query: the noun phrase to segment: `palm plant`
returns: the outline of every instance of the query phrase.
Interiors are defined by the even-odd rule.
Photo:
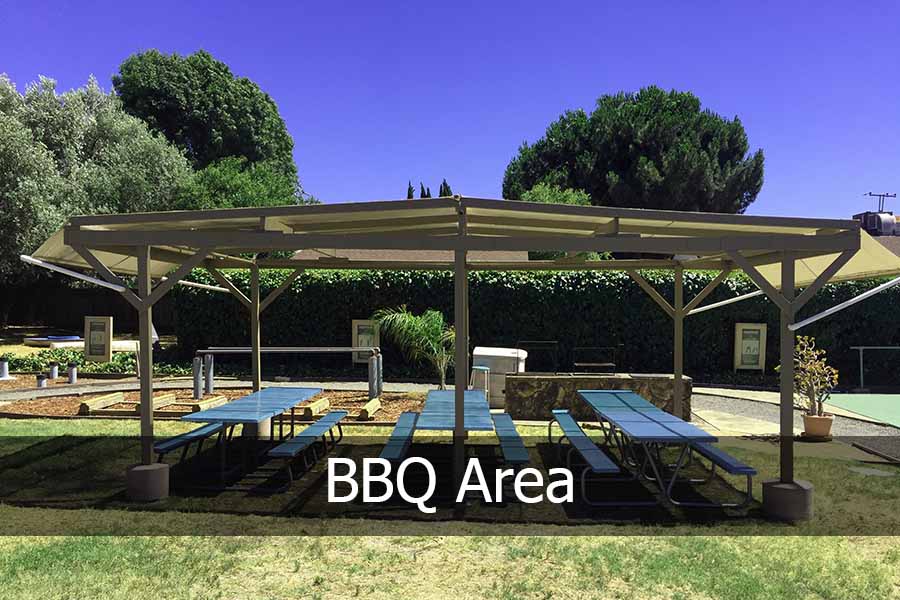
[[[424,361],[431,365],[440,377],[440,389],[446,389],[446,373],[449,366],[453,364],[454,356],[455,332],[454,327],[446,323],[441,312],[430,308],[420,315],[416,315],[407,310],[406,304],[396,308],[390,308],[377,310],[372,318],[377,322],[381,332],[400,346],[409,361]]]

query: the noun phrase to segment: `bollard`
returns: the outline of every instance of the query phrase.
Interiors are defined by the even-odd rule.
[[[58,377],[59,367],[59,363],[55,361],[49,363],[49,373],[48,375],[49,379],[54,380]]]
[[[202,385],[202,360],[199,356],[195,356],[193,360],[193,398],[197,400],[201,399],[203,394]]]
[[[37,375],[36,379],[38,388],[46,388],[47,386],[47,376],[42,374],[38,375]]]
[[[68,365],[68,383],[73,384],[77,383],[77,363],[71,362]]]
[[[0,358],[0,381],[13,379],[15,378],[9,375],[8,359],[4,358]]]
[[[370,400],[378,396],[377,375],[377,355],[371,355],[368,360],[368,396]]]
[[[377,357],[377,377],[376,379],[378,391],[378,396],[382,396],[383,392],[383,356],[380,352],[376,355]]]
[[[212,354],[208,354],[204,356],[205,386],[205,394],[211,394],[214,392],[214,359]]]

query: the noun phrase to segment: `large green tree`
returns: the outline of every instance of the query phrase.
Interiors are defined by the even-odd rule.
[[[257,206],[314,202],[301,189],[293,156],[293,141],[273,99],[249,79],[235,76],[226,64],[202,50],[188,56],[162,54],[155,49],[127,57],[112,80],[127,112],[142,119],[182,149],[197,171],[212,170],[198,178],[198,186],[210,181],[214,186],[206,191],[198,190],[192,202],[223,207],[236,205],[227,197],[218,202],[216,195],[222,188],[222,177],[226,176],[231,180],[230,189],[241,187],[256,190],[255,200],[243,202]],[[283,194],[289,188],[292,194]]]
[[[502,194],[509,199],[520,199],[537,184],[586,191],[594,205],[737,213],[742,213],[755,199],[762,185],[764,157],[761,149],[751,154],[743,126],[737,117],[730,120],[702,108],[699,99],[691,93],[665,90],[652,86],[633,93],[600,96],[592,113],[581,110],[568,111],[548,127],[543,138],[532,144],[523,144],[505,171]]]
[[[33,282],[39,271],[20,263],[19,255],[33,252],[42,241],[71,214],[165,210],[179,207],[192,188],[193,174],[186,157],[160,135],[150,131],[144,121],[124,113],[117,97],[101,90],[94,78],[81,88],[58,95],[53,80],[43,78],[31,85],[21,94],[6,76],[0,75],[0,236],[0,324],[5,323],[8,309],[17,288]]]
[[[203,50],[187,56],[162,54],[155,49],[129,56],[120,66],[119,73],[113,77],[113,85],[127,112],[141,118],[184,150],[196,168],[200,169],[217,160],[230,156],[242,156],[251,163],[272,160],[287,173],[297,173],[292,154],[293,142],[273,100],[249,79],[235,76],[226,64],[217,60]]]

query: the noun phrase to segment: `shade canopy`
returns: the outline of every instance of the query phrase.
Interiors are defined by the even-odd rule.
[[[479,253],[468,258],[469,269],[523,270],[684,268],[726,271],[735,268],[735,254],[751,263],[772,285],[780,285],[780,259],[785,251],[797,256],[796,286],[802,287],[814,281],[843,252],[857,252],[830,278],[834,281],[867,278],[900,273],[900,259],[869,237],[854,220],[813,219],[544,204],[463,197],[444,198],[318,205],[101,215],[73,217],[32,255],[36,258],[76,268],[92,269],[77,247],[87,248],[114,273],[132,275],[137,273],[136,247],[151,246],[150,271],[153,277],[165,276],[201,249],[209,262],[220,268],[241,268],[256,263],[260,268],[452,269],[447,251],[462,249]],[[292,258],[272,258],[272,250],[289,257],[291,251],[322,248],[407,251],[382,254],[394,259],[350,259],[331,252],[300,252]],[[529,250],[567,251],[573,257],[552,261],[509,260],[510,256]],[[573,255],[583,251],[611,252],[631,258],[599,261],[581,260]],[[444,252],[417,253],[423,250]]]

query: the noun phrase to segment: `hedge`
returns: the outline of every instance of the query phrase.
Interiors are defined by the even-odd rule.
[[[623,344],[619,369],[634,372],[672,372],[672,321],[624,272],[475,272],[470,274],[470,345],[513,347],[518,340],[559,340],[563,370],[570,364],[572,347]],[[367,319],[376,309],[406,304],[413,312],[435,307],[453,320],[453,277],[447,272],[313,271],[302,274],[262,315],[261,328],[262,345],[330,346],[351,344],[351,319]],[[778,357],[779,312],[763,298],[755,298],[686,318],[685,328],[685,373],[703,381],[732,378],[734,322],[764,322],[768,324],[766,376],[743,374],[749,382],[773,381]],[[828,350],[830,362],[840,370],[842,386],[855,386],[858,377],[857,356],[851,345],[900,345],[899,288],[894,288],[801,330],[803,334],[815,336],[821,346]],[[184,355],[210,345],[247,345],[249,326],[245,308],[229,295],[176,286],[174,324]],[[803,318],[857,295],[881,282],[873,281],[826,285],[797,317]],[[897,353],[867,353],[866,379],[873,384],[897,384],[900,371]],[[279,368],[287,371],[336,368],[349,364],[348,356],[314,358],[307,355],[288,359]],[[431,378],[424,366],[406,364],[398,350],[383,340],[387,374]],[[704,303],[712,303],[757,289],[744,275],[729,277]],[[710,281],[714,274],[688,271],[685,275],[685,298],[690,299]],[[643,275],[666,297],[672,298],[673,284],[671,272],[647,272]],[[281,283],[288,271],[265,271],[261,276],[262,297]],[[229,271],[228,275],[242,290],[249,291],[247,271]],[[194,281],[214,283],[205,271],[197,270],[191,275]],[[263,363],[275,363],[275,356]]]

